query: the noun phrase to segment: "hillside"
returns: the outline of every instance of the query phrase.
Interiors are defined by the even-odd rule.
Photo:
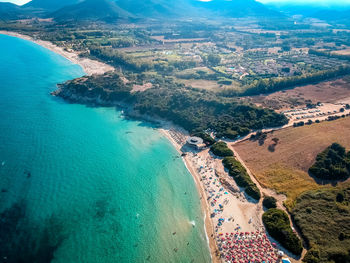
[[[69,20],[73,21],[96,20],[108,22],[125,19],[134,17],[129,13],[118,6],[115,2],[108,0],[87,0],[77,4],[66,6],[51,14],[49,16],[54,18],[57,21],[65,21]]]
[[[339,23],[350,24],[349,20],[350,14],[350,10],[348,6],[347,9],[341,10],[327,9],[316,12],[311,15],[310,16],[324,20],[328,22],[334,22]]]
[[[83,0],[33,0],[23,6],[25,8],[33,8],[44,9],[50,11],[54,11],[66,6],[76,4],[82,1]]]
[[[6,3],[0,3],[0,20],[5,20],[18,19],[25,18],[29,16],[29,13],[25,10],[18,6],[14,4],[5,2]]]
[[[195,0],[191,0],[193,5],[193,6],[202,8],[215,14],[220,16],[237,18],[238,17],[246,17],[253,16],[257,17],[272,16],[280,16],[281,14],[268,8],[264,5],[254,0],[216,0],[205,2]]]
[[[68,0],[59,1],[55,0],[48,3],[41,0],[34,0],[25,6],[54,11],[52,15],[56,20],[68,20],[72,19],[77,20],[84,20],[88,19],[109,21],[118,18],[134,17],[143,18],[181,18],[206,17],[210,18],[217,17],[230,17],[234,18],[239,17],[264,17],[268,16],[273,17],[280,16],[280,13],[267,8],[262,4],[254,0],[237,0],[233,1],[219,0],[214,0],[210,2],[203,2],[196,0],[148,0],[144,1],[140,0],[87,0],[83,2],[79,0],[68,1]]]
[[[173,18],[177,16],[182,16],[186,14],[193,14],[195,11],[193,7],[189,3],[187,0],[181,0],[177,1],[173,0],[165,1],[167,0],[149,0],[145,1],[135,0],[116,0],[117,5],[130,13],[143,18],[169,17]]]

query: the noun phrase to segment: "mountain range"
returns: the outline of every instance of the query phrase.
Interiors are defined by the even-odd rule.
[[[58,10],[54,12],[49,14],[49,17],[53,17],[56,21],[77,20],[91,20],[93,21],[98,20],[108,22],[118,20],[125,20],[129,19],[134,18],[134,15],[119,7],[114,1],[106,0],[85,0],[85,1],[63,7]]]
[[[34,0],[21,7],[13,4],[5,3],[0,3],[0,18],[4,20],[21,18],[31,16],[37,16],[50,17],[57,21],[73,20],[78,21],[87,20],[102,21],[109,22],[119,20],[148,19],[154,19],[165,18],[169,19],[180,18],[200,18],[198,17],[210,18],[262,17],[260,18],[282,17],[281,10],[285,12],[287,8],[278,8],[265,5],[255,0],[213,0],[209,1],[199,0]],[[311,10],[306,6],[292,10],[322,19],[336,18],[348,19],[350,12],[346,12],[331,10]]]
[[[74,5],[84,0],[32,0],[23,6],[23,8],[32,8],[43,9],[49,11],[54,11],[69,5]]]
[[[21,7],[10,4],[0,3],[0,15],[6,19],[15,19],[27,13],[31,10],[41,11],[44,16],[53,18],[60,21],[65,20],[94,20],[111,21],[120,19],[149,18],[153,19],[158,18],[200,17],[240,17],[255,16],[278,15],[279,13],[271,10],[255,0],[213,0],[209,2],[205,2],[197,0],[84,0],[34,0]]]

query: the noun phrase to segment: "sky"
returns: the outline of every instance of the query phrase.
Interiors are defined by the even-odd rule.
[[[20,5],[24,4],[30,1],[28,0],[0,0],[0,2],[9,2],[14,3]]]
[[[302,4],[308,3],[326,4],[325,5],[332,3],[333,4],[350,4],[350,0],[257,0],[263,3],[286,3],[290,2],[291,3],[304,3]],[[11,2],[17,4],[23,4],[29,2],[29,0],[0,0],[0,2]],[[47,0],[49,1],[51,0]]]

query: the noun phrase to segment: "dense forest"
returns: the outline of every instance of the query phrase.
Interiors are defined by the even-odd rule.
[[[201,91],[194,89],[188,88],[181,84],[176,83],[169,79],[163,79],[161,85],[157,88],[153,88],[136,95],[135,109],[139,111],[143,114],[154,115],[170,120],[191,132],[202,131],[209,129],[214,131],[218,137],[224,137],[232,139],[236,139],[237,137],[247,135],[251,129],[261,129],[265,127],[272,127],[281,126],[289,122],[284,115],[278,114],[271,110],[259,108],[252,105],[242,103],[235,100],[228,100],[217,96],[213,93]]]
[[[333,143],[332,145],[325,149],[322,153],[318,154],[316,158],[316,162],[309,168],[309,172],[313,175],[318,178],[329,180],[334,180],[345,179],[350,176],[350,152],[346,153],[345,148],[337,143]]]
[[[248,96],[255,95],[270,93],[298,86],[307,85],[311,83],[316,83],[330,79],[343,76],[350,74],[350,66],[341,66],[337,68],[330,70],[324,70],[313,73],[297,76],[288,77],[284,78],[270,78],[257,80],[253,83],[245,88],[241,92],[233,90],[226,90],[221,93],[224,96],[232,96],[232,97],[240,95]]]
[[[310,49],[309,52],[309,54],[320,56],[324,56],[329,58],[333,58],[345,60],[350,61],[350,56],[348,55],[342,55],[334,53],[322,51],[317,50],[313,49]]]

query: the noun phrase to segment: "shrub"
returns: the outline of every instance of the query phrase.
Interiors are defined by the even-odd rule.
[[[270,196],[266,196],[265,198],[264,196],[263,202],[263,206],[268,209],[272,208],[276,208],[277,207],[276,202],[277,202],[275,198]]]
[[[346,154],[345,148],[337,143],[334,143],[326,149],[321,153],[317,155],[316,161],[314,165],[309,168],[309,172],[313,175],[317,177],[322,179],[333,180],[344,179],[350,177],[350,159],[349,154],[350,153]]]
[[[246,170],[241,164],[239,161],[238,161],[233,157],[225,157],[223,160],[223,164],[225,168],[229,170],[229,175],[234,179],[238,186],[245,188],[245,192],[250,196],[255,199],[258,200],[261,198],[261,194],[258,188],[254,182],[251,179]]]
[[[311,248],[306,254],[303,259],[303,262],[308,263],[316,263],[320,262],[320,252],[318,248]]]
[[[218,84],[227,85],[231,85],[232,83],[232,81],[230,80],[222,79],[224,80],[220,80],[219,79]]]
[[[344,193],[340,192],[341,193],[338,193],[336,197],[336,201],[340,203],[344,201]]]
[[[213,145],[212,145],[211,149],[212,153],[220,157],[224,157],[233,156],[233,153],[231,149],[229,149],[226,143],[221,141],[222,142],[217,142]]]
[[[294,221],[298,227],[308,247],[312,247],[305,256],[303,261],[307,263],[322,262],[332,262],[337,263],[350,262],[345,260],[350,254],[350,227],[350,188],[328,188],[305,192],[296,199],[292,214]],[[337,196],[340,192],[342,197],[339,196],[339,201],[343,200],[342,203],[337,202]]]
[[[281,243],[283,247],[284,247],[293,253],[297,255],[301,255],[302,249],[302,245],[300,240],[291,228],[288,216],[284,211],[277,209],[271,208],[262,215],[263,222],[267,230],[271,236]]]

